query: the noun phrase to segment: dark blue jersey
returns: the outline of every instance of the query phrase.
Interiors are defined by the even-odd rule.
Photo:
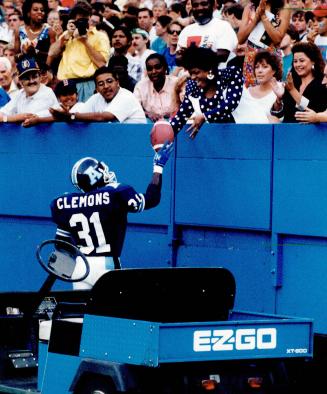
[[[81,252],[88,256],[120,256],[125,236],[127,223],[127,214],[141,212],[145,209],[153,208],[160,202],[161,181],[159,185],[149,184],[146,194],[138,193],[130,186],[116,183],[112,183],[106,186],[87,193],[68,193],[61,196],[52,201],[51,205],[51,209],[53,221],[57,224],[57,238],[71,242],[80,248]]]

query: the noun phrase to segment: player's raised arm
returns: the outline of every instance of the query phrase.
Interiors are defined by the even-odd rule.
[[[160,201],[161,197],[162,175],[163,169],[167,162],[173,150],[173,142],[166,141],[165,143],[159,151],[155,153],[153,160],[153,174],[151,182],[148,186],[147,190],[145,194],[145,209],[149,209],[154,207],[158,205]]]

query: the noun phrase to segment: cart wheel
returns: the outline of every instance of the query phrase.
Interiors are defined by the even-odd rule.
[[[103,376],[86,375],[78,383],[74,394],[117,394],[116,390],[111,380]]]

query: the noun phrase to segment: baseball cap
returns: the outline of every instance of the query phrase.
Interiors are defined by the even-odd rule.
[[[148,39],[149,39],[149,33],[143,29],[139,28],[136,28],[131,31],[132,34],[138,34],[142,35],[143,38]]]
[[[67,95],[75,93],[77,94],[77,89],[76,84],[73,80],[65,79],[66,80],[59,81],[56,86],[54,90],[57,97],[63,95]]]
[[[326,17],[327,15],[327,4],[323,4],[319,5],[312,11],[313,13],[316,17]]]
[[[34,58],[28,58],[27,57],[20,59],[17,63],[18,76],[20,79],[22,75],[31,71],[40,71],[39,67]]]

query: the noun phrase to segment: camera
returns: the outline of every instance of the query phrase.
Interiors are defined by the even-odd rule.
[[[74,23],[77,29],[80,36],[82,36],[86,35],[89,26],[88,22],[88,19],[86,18],[83,18],[76,20]]]

